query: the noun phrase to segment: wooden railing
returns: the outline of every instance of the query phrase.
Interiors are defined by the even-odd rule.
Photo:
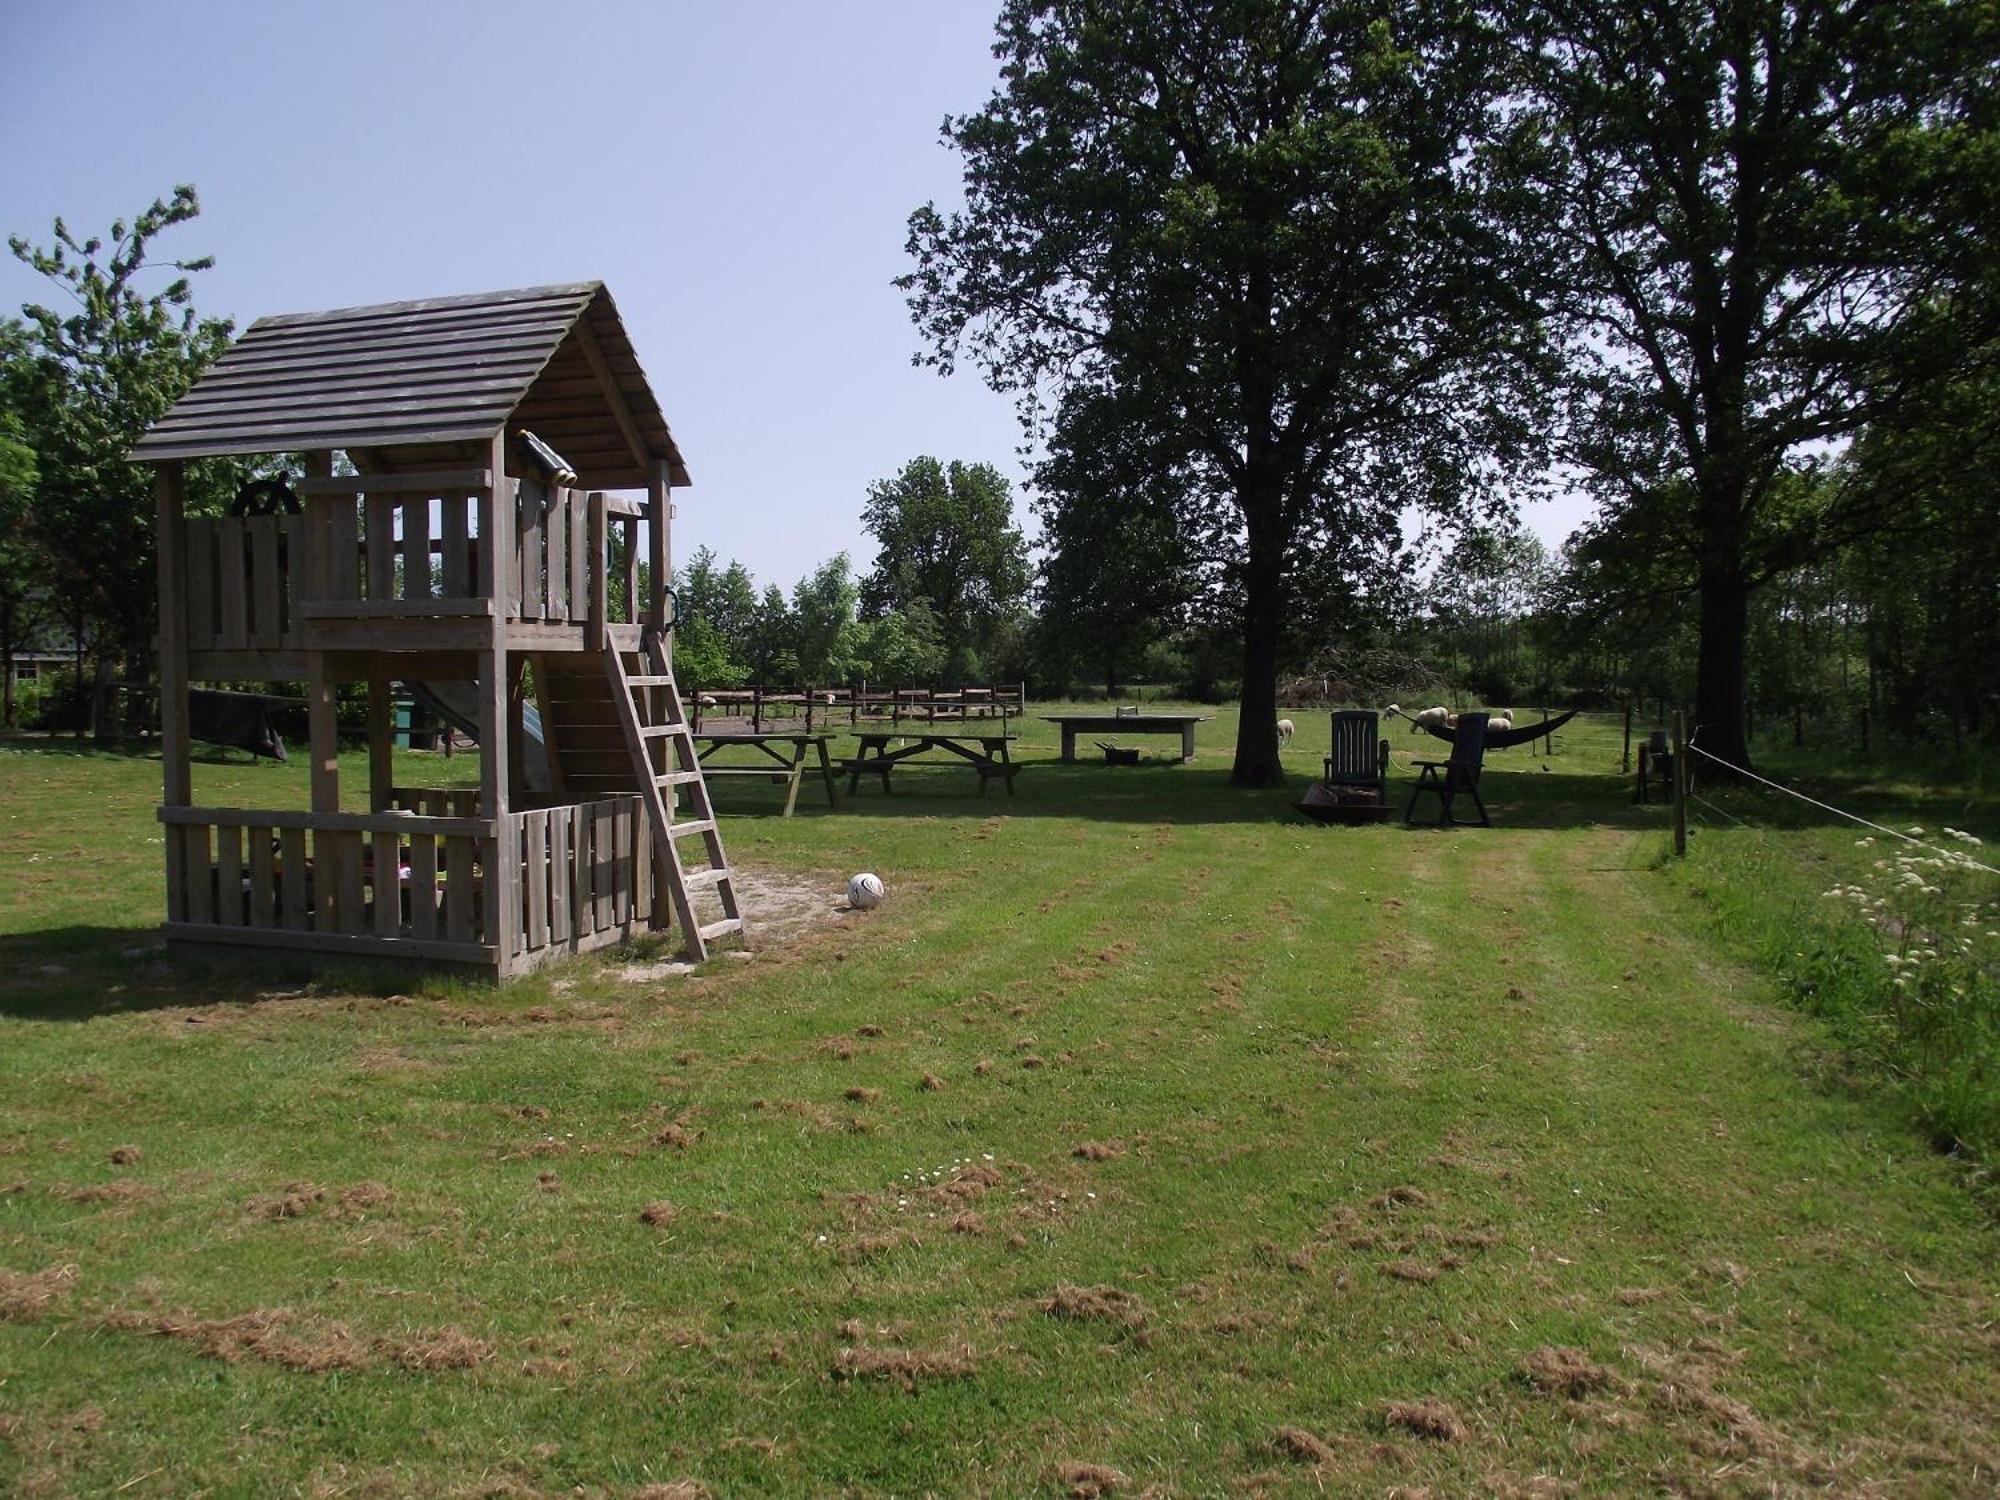
[[[616,797],[507,815],[509,846],[522,872],[515,954],[535,955],[544,950],[578,951],[606,944],[645,926],[654,904],[655,880],[654,855],[642,803],[637,797]]]
[[[449,813],[322,814],[224,808],[161,808],[168,877],[168,936],[264,946],[404,956],[495,965],[502,973],[531,966],[543,956],[598,948],[645,928],[656,910],[656,859],[640,798],[626,796],[510,814],[497,824],[468,815],[477,793],[462,789],[397,789],[394,800],[452,809]],[[486,926],[484,887],[490,870],[506,874],[500,896],[513,937],[505,962]]]
[[[218,927],[240,941],[265,941],[275,946],[383,948],[442,958],[479,959],[487,942],[479,890],[485,875],[484,853],[495,826],[478,818],[417,816],[403,813],[329,814],[224,808],[161,807],[167,855],[168,934],[211,936]]]
[[[501,491],[514,510],[512,554],[496,574],[490,552],[494,498],[486,471],[363,476],[302,481],[303,515],[186,519],[187,647],[194,651],[296,649],[306,644],[304,626],[314,620],[487,616],[499,613],[522,623],[586,626],[593,645],[601,644],[603,625],[637,624],[642,613],[638,571],[643,504],[603,494],[505,479]],[[614,530],[621,544],[619,579],[609,576]]]

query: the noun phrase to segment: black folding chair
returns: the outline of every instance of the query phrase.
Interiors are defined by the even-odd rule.
[[[1443,761],[1416,760],[1420,774],[1405,810],[1405,824],[1413,822],[1416,803],[1426,791],[1437,793],[1440,803],[1438,825],[1492,827],[1478,787],[1483,761],[1489,715],[1485,713],[1468,713],[1458,716],[1450,758]],[[1453,814],[1454,801],[1461,793],[1470,795],[1478,811],[1477,821],[1457,819]]]

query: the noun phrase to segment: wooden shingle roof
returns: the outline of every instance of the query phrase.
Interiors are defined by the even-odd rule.
[[[690,483],[684,463],[604,284],[587,282],[259,319],[140,440],[129,456],[140,461],[321,449],[388,450],[490,439],[504,428],[529,428],[562,453],[586,488],[638,488],[647,484],[647,459],[667,459],[674,485]]]

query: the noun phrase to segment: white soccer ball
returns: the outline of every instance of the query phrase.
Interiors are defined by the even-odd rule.
[[[847,894],[849,906],[858,909],[872,909],[882,901],[885,893],[882,881],[874,873],[860,873],[853,876],[848,883]]]

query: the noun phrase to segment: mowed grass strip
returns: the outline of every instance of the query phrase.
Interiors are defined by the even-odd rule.
[[[634,980],[617,961],[585,962],[500,992],[374,976],[349,985],[246,970],[181,973],[157,954],[156,765],[115,757],[0,753],[0,1274],[0,1488],[23,1493],[429,1493],[828,1493],[1592,1492],[1982,1491],[1994,1470],[1994,1229],[1885,1102],[1807,1083],[1820,1037],[1711,946],[1653,869],[1661,813],[1631,806],[1608,725],[1564,732],[1556,758],[1494,758],[1495,830],[1320,829],[1290,818],[1286,796],[1228,790],[1226,715],[1193,766],[1056,766],[1052,736],[1030,725],[1013,800],[943,766],[782,822],[765,790],[727,789],[731,849],[759,873],[822,882],[829,907],[849,870],[878,869],[890,902],[693,975]],[[300,800],[298,768],[202,766],[213,801]],[[1325,724],[1299,715],[1290,764],[1316,770]]]

